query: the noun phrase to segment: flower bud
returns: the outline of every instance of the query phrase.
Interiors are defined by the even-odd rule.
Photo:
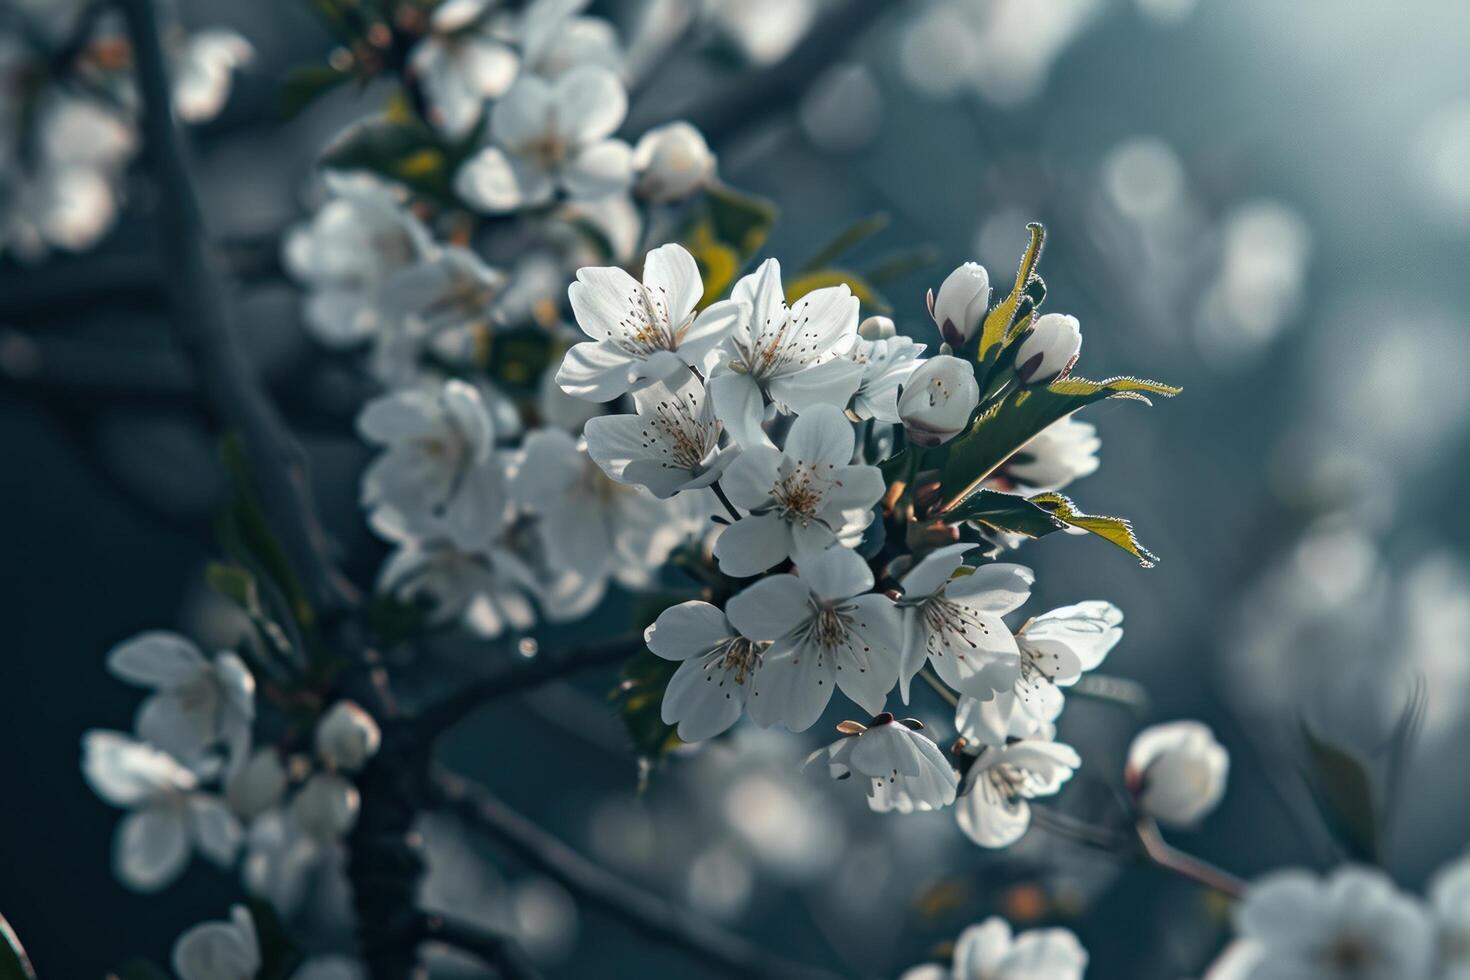
[[[291,813],[300,829],[317,842],[329,843],[340,839],[355,825],[360,805],[360,797],[356,788],[344,778],[336,774],[319,772],[311,777],[298,792],[291,803]]]
[[[1229,764],[1228,752],[1215,739],[1209,727],[1197,721],[1179,721],[1146,728],[1136,737],[1130,749],[1125,774],[1125,782],[1139,810],[1163,823],[1175,826],[1187,826],[1195,824],[1217,806],[1224,794]]]
[[[898,411],[911,440],[918,446],[931,447],[943,444],[963,430],[979,400],[979,389],[971,364],[959,358],[947,355],[938,355],[922,362],[910,376],[899,400]]]
[[[1059,314],[1047,314],[1037,319],[1020,344],[1015,361],[1018,380],[1024,385],[1037,385],[1048,384],[1066,375],[1078,358],[1082,341],[1079,322],[1075,317]]]
[[[377,752],[381,739],[379,728],[373,718],[353,701],[344,700],[338,702],[319,720],[316,731],[316,751],[322,763],[330,768],[348,771],[357,771]]]
[[[279,754],[274,748],[260,748],[235,772],[225,782],[225,796],[232,810],[243,819],[250,820],[270,809],[280,801],[288,782],[288,776]]]
[[[968,262],[955,269],[943,282],[936,298],[931,291],[929,298],[930,312],[939,328],[943,340],[958,349],[972,337],[980,327],[989,305],[991,292],[987,270],[978,263]]]
[[[896,335],[896,327],[894,321],[888,317],[875,315],[865,319],[859,324],[858,333],[861,339],[871,341],[890,339]]]
[[[640,197],[656,202],[668,202],[688,197],[706,184],[714,172],[715,158],[699,130],[686,122],[679,121],[651,129],[639,141],[633,153],[633,166],[638,175],[635,190]]]

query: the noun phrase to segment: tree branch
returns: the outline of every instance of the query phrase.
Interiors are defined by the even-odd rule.
[[[1171,846],[1164,840],[1156,822],[1148,818],[1141,818],[1137,825],[1138,838],[1147,857],[1157,865],[1235,899],[1242,898],[1246,889],[1245,883],[1234,875]]]
[[[619,664],[644,647],[642,635],[633,634],[615,638],[606,642],[572,647],[555,652],[541,652],[525,665],[507,669],[470,683],[423,712],[411,722],[412,737],[420,741],[430,741],[455,725],[487,702],[518,693],[582,671]]]
[[[540,980],[541,975],[520,944],[508,936],[437,915],[425,915],[418,925],[417,940],[439,942],[469,953],[489,966],[494,967],[502,980]]]
[[[469,825],[491,836],[516,858],[558,882],[584,904],[597,909],[653,941],[668,945],[723,973],[746,980],[765,978],[788,980],[834,980],[834,974],[786,961],[771,955],[751,943],[693,915],[688,908],[642,890],[593,863],[510,808],[484,788],[438,766],[431,774],[431,792],[436,792],[441,802]]]
[[[240,432],[264,508],[311,600],[325,612],[354,604],[355,592],[329,560],[327,542],[313,503],[304,457],[254,375],[234,333],[219,261],[208,241],[190,167],[172,111],[171,89],[153,0],[119,0],[127,17],[143,100],[143,129],[159,194],[160,246],[178,341],[195,366],[200,383],[221,423]]]

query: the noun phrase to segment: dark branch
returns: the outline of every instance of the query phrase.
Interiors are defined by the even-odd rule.
[[[502,980],[540,980],[541,975],[526,953],[513,938],[479,927],[429,914],[418,923],[418,941],[436,941],[469,953],[496,970]]]
[[[833,974],[780,959],[694,915],[689,909],[638,888],[585,858],[498,799],[487,790],[439,767],[431,774],[431,786],[442,802],[467,824],[489,835],[514,857],[558,882],[583,903],[634,929],[649,940],[670,946],[725,974],[747,980],[778,978],[793,980],[834,980]]]
[[[535,688],[548,682],[587,670],[620,664],[643,647],[642,636],[627,635],[602,643],[572,647],[554,652],[543,652],[524,665],[505,670],[471,683],[423,712],[411,722],[412,737],[420,741],[431,740],[455,725],[487,702]]]
[[[314,604],[327,611],[353,603],[354,592],[329,561],[326,538],[316,514],[303,455],[256,378],[233,330],[219,259],[208,242],[190,167],[172,111],[170,86],[153,0],[120,0],[129,24],[144,108],[143,129],[159,194],[160,246],[178,341],[194,365],[200,383],[222,425],[240,432],[266,513]]]
[[[892,0],[845,0],[833,7],[812,26],[804,38],[785,59],[770,69],[720,86],[716,97],[691,108],[684,117],[703,132],[710,145],[717,149],[730,143],[751,127],[792,110],[808,87],[828,68],[839,60],[871,23],[892,5]]]

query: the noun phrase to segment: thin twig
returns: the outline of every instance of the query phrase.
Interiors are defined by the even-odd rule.
[[[618,637],[607,642],[571,647],[555,652],[541,652],[524,665],[507,669],[473,682],[427,709],[411,722],[413,736],[422,741],[432,740],[488,702],[537,687],[554,680],[587,670],[619,664],[644,647],[641,635],[634,634]]]
[[[442,802],[467,824],[489,835],[519,860],[557,881],[579,900],[630,927],[649,939],[680,950],[710,967],[738,978],[790,978],[794,980],[833,980],[833,974],[783,960],[693,914],[685,905],[671,902],[640,889],[584,857],[528,819],[511,809],[487,790],[439,767],[430,776]]]
[[[739,522],[742,518],[739,512],[730,500],[717,480],[710,486],[715,495],[730,515],[733,521]]]
[[[495,969],[501,980],[539,980],[541,975],[520,944],[513,938],[481,927],[435,915],[427,915],[419,922],[417,938],[421,941],[435,941],[451,946],[468,953]]]
[[[958,707],[958,696],[943,683],[927,664],[920,670],[919,675],[936,693],[952,707]]]
[[[1156,822],[1149,818],[1141,818],[1137,825],[1137,833],[1146,855],[1154,864],[1216,890],[1230,897],[1238,899],[1244,895],[1247,886],[1241,879],[1217,867],[1173,847],[1164,840]]]
[[[143,99],[143,128],[159,196],[160,246],[178,341],[195,366],[201,387],[224,426],[240,431],[266,513],[310,599],[325,612],[354,604],[355,592],[333,566],[311,493],[304,457],[255,376],[233,330],[218,258],[208,241],[191,170],[172,110],[171,88],[153,0],[119,0],[127,17]]]
[[[1036,826],[1055,834],[1099,850],[1115,854],[1127,854],[1136,844],[1130,837],[1117,831],[1085,821],[1062,812],[1033,802],[1029,805],[1032,819]]]

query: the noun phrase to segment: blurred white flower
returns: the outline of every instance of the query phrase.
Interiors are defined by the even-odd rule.
[[[1235,912],[1236,928],[1245,947],[1232,951],[1234,975],[1241,978],[1310,977],[1314,980],[1428,980],[1435,956],[1434,927],[1417,900],[1398,891],[1382,871],[1350,866],[1337,868],[1324,879],[1302,869],[1274,872],[1253,883]]]
[[[636,175],[634,190],[639,197],[658,203],[680,200],[690,196],[704,187],[714,176],[715,158],[700,131],[688,122],[677,121],[648,130],[639,140],[633,152],[633,167]]]
[[[360,796],[354,785],[335,773],[319,772],[312,775],[297,792],[290,804],[290,816],[300,830],[318,844],[328,844],[338,841],[348,833],[355,824],[360,807]]]
[[[911,680],[928,661],[946,684],[961,694],[985,700],[1013,686],[1021,673],[1017,643],[1002,617],[1020,607],[1029,597],[1034,575],[1029,568],[1011,564],[989,564],[964,570],[969,574],[955,575],[963,566],[964,556],[976,545],[963,543],[938,549],[916,564],[901,580],[904,634],[899,683],[902,699],[907,705]]]
[[[621,483],[645,486],[658,497],[667,498],[680,491],[709,486],[720,477],[737,452],[734,446],[719,447],[723,424],[715,417],[713,404],[704,387],[691,371],[670,383],[656,382],[633,393],[636,414],[606,415],[589,419],[584,426],[588,452],[609,477]]]
[[[361,500],[366,509],[397,511],[414,527],[442,528],[444,535],[462,547],[484,546],[501,527],[506,503],[503,470],[494,457],[494,424],[478,391],[465,382],[451,379],[438,388],[406,390],[376,398],[362,409],[356,425],[364,440],[385,450],[362,476]]]
[[[180,980],[254,980],[263,965],[255,925],[250,911],[242,904],[232,907],[230,920],[205,922],[193,927],[178,937],[172,950],[172,966]]]
[[[1428,893],[1431,910],[1438,929],[1437,945],[1438,959],[1433,975],[1438,980],[1470,980],[1470,858],[1462,857],[1437,871],[1429,884]]]
[[[233,72],[254,60],[254,49],[240,34],[228,29],[212,29],[191,33],[175,53],[173,60],[173,99],[175,110],[181,120],[190,123],[204,122],[214,118],[223,108],[230,94]]]
[[[572,69],[551,82],[524,73],[490,111],[490,135],[494,141],[465,162],[455,175],[454,189],[468,204],[487,213],[498,214],[550,203],[558,191],[573,199],[593,199],[626,190],[632,182],[632,150],[624,141],[610,138],[624,120],[628,96],[616,75],[604,68],[586,64]]]
[[[84,735],[83,772],[93,790],[108,803],[131,811],[118,825],[114,841],[114,869],[120,881],[137,891],[152,892],[168,885],[182,873],[194,848],[221,867],[233,862],[242,838],[241,826],[222,800],[199,790],[199,776],[166,753],[121,733],[95,730]]]
[[[676,244],[668,244],[649,252],[645,260],[642,284],[618,267],[582,268],[567,292],[579,326],[590,339],[570,348],[557,373],[557,380],[568,394],[603,403],[651,381],[663,380],[702,361],[734,328],[745,307],[737,300],[717,302],[696,315],[695,309],[705,291],[697,264],[687,250]]]
[[[734,631],[722,610],[704,601],[688,601],[664,610],[643,635],[648,648],[659,657],[681,663],[665,689],[660,713],[665,724],[677,725],[679,738],[687,743],[707,739],[726,731],[741,715],[752,690],[766,644],[747,639]]]
[[[885,712],[873,718],[867,726],[849,721],[838,727],[845,737],[810,755],[808,763],[826,754],[829,773],[836,779],[844,779],[855,773],[867,780],[867,794],[870,808],[878,812],[893,811],[906,813],[939,809],[954,802],[959,778],[942,750],[921,730],[923,726],[913,719],[896,720],[892,714]]]
[[[526,9],[521,21],[521,41],[527,68],[544,78],[555,79],[580,66],[597,66],[620,76],[625,74],[624,56],[616,28],[608,21],[600,17],[580,15],[589,6],[590,0],[534,0]]]
[[[297,912],[315,884],[320,887],[322,875],[340,873],[341,858],[340,849],[329,843],[320,842],[307,835],[288,811],[273,808],[252,821],[247,835],[245,859],[242,863],[242,879],[246,890],[253,896],[266,900],[283,916],[290,916]]]
[[[980,328],[989,306],[991,291],[988,273],[985,267],[975,262],[966,262],[952,271],[942,283],[937,295],[931,289],[927,298],[930,313],[936,324],[944,341],[957,349],[970,340]]]
[[[1030,823],[1029,799],[1055,794],[1082,763],[1072,746],[1039,738],[1027,738],[1000,746],[966,744],[963,748],[966,753],[979,752],[962,780],[956,815],[961,830],[973,841],[983,847],[998,848],[1012,844],[1024,834]]]
[[[1069,372],[1079,356],[1082,339],[1079,323],[1075,317],[1054,313],[1040,316],[1029,329],[1019,345],[1015,360],[1015,369],[1019,383],[1023,385],[1046,385],[1062,377]]]
[[[141,705],[134,725],[138,735],[145,741],[190,765],[200,762],[211,748],[225,747],[232,768],[242,763],[249,748],[254,711],[255,679],[237,654],[224,650],[208,661],[193,642],[178,634],[165,631],[150,631],[139,635],[114,648],[106,658],[109,670],[122,680],[156,690]]]
[[[499,36],[491,17],[494,0],[449,0],[437,6],[430,18],[428,32],[410,53],[410,70],[422,84],[429,103],[429,118],[451,138],[460,139],[467,135],[479,121],[486,102],[504,95],[516,79],[520,66],[519,56],[506,40]]]
[[[797,560],[838,543],[851,545],[873,518],[872,509],[886,490],[882,474],[876,467],[850,463],[854,449],[854,429],[841,409],[818,404],[799,416],[792,425],[783,450],[759,446],[745,450],[726,470],[722,484],[732,503],[751,512],[722,531],[713,550],[723,572],[736,578],[757,574],[789,558]]]
[[[1060,490],[1075,480],[1093,474],[1099,467],[1098,451],[1102,445],[1094,425],[1068,416],[1046,427],[1012,455],[997,471],[996,478],[1012,487],[1019,487],[1024,495]]]
[[[1052,722],[1060,715],[1063,705],[1063,694],[1059,688],[1074,685],[1083,673],[1097,668],[1122,636],[1122,611],[1110,603],[1094,600],[1052,610],[1028,622],[1016,635],[1020,659],[1020,671],[1013,688],[1019,708],[1039,721]]]
[[[353,701],[340,699],[318,721],[315,734],[315,746],[319,760],[327,767],[338,771],[357,772],[376,753],[381,743],[381,732],[376,722],[370,714]]]
[[[1191,827],[1214,809],[1224,795],[1229,766],[1229,754],[1215,739],[1209,727],[1197,721],[1180,721],[1148,727],[1135,737],[1128,754],[1125,781],[1140,811],[1168,825]]]
[[[364,967],[354,959],[341,955],[310,956],[291,976],[291,980],[365,980],[366,974]]]
[[[481,366],[488,360],[491,333],[501,320],[496,302],[506,284],[505,274],[486,265],[472,250],[446,245],[391,273],[385,280],[372,314],[377,326],[371,363],[374,375],[391,388],[409,387],[423,376],[420,360],[426,353],[450,365]]]
[[[870,592],[874,578],[865,560],[847,548],[835,547],[803,558],[796,575],[782,574],[766,577],[730,599],[725,610],[732,625],[744,636],[773,643],[763,656],[748,705],[752,719],[763,728],[780,722],[793,732],[810,728],[825,708],[835,686],[871,715],[877,715],[897,679],[902,623],[897,609],[887,596]]]
[[[742,449],[770,444],[761,427],[766,417],[767,399],[780,411],[801,413],[818,404],[845,408],[861,381],[863,368],[845,356],[857,341],[859,302],[846,285],[815,289],[788,308],[784,297],[779,264],[773,257],[735,284],[731,297],[739,306],[739,318],[718,354],[710,357],[710,385],[718,415]]]
[[[374,179],[330,174],[323,176],[331,196],[309,223],[292,228],[283,239],[283,263],[290,274],[310,290],[305,309],[306,322],[316,339],[330,347],[344,347],[363,341],[377,330],[374,301],[390,274],[408,266],[433,249],[429,232],[403,205],[394,192]]]
[[[941,354],[920,362],[908,379],[898,400],[898,411],[910,439],[918,447],[935,447],[945,443],[963,431],[978,403],[980,394],[973,366],[960,358]]]
[[[799,102],[797,114],[804,131],[815,146],[829,153],[854,153],[873,143],[881,129],[883,105],[882,92],[871,69],[861,62],[840,63],[823,73],[809,86]]]
[[[749,61],[758,66],[771,65],[785,58],[807,33],[816,17],[818,6],[816,0],[704,0],[706,15]]]
[[[224,789],[225,797],[231,808],[241,819],[249,821],[275,807],[281,800],[288,784],[288,776],[277,749],[273,747],[263,747],[256,750],[247,761],[227,778]]]
[[[893,333],[893,322],[884,317],[870,317],[860,326],[860,337],[847,356],[863,368],[859,386],[853,397],[852,410],[860,419],[874,419],[879,422],[896,424],[901,421],[898,406],[899,390],[908,380],[920,363],[918,359],[927,346]],[[861,329],[874,321],[886,321],[887,336],[868,337],[861,335]]]
[[[950,970],[932,965],[917,967],[905,972],[899,980],[1082,980],[1089,956],[1071,931],[1059,928],[1030,930],[1013,936],[1009,923],[995,916],[983,922],[966,928],[956,940]]]

